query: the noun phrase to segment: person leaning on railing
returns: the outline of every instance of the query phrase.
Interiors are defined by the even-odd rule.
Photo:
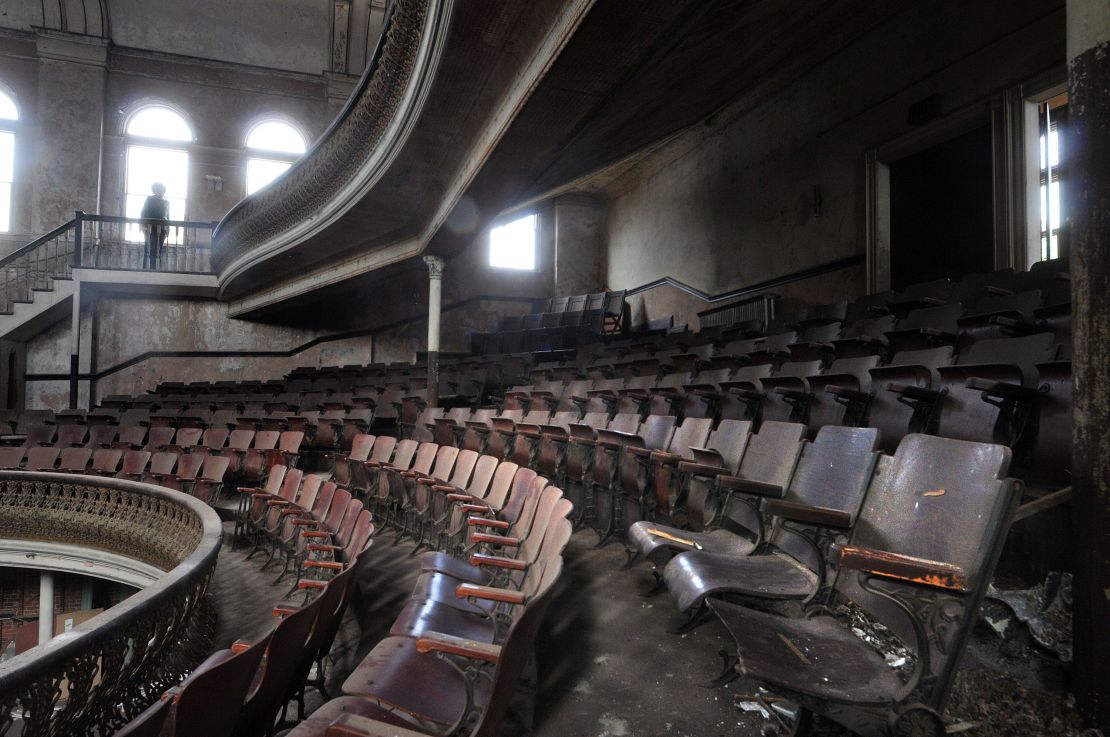
[[[164,245],[169,230],[168,226],[152,224],[143,224],[146,237],[146,244],[143,261],[143,269],[157,269],[159,256]],[[140,217],[144,219],[163,220],[169,222],[169,203],[164,197],[166,190],[165,185],[156,181],[151,188],[153,194],[146,198]]]

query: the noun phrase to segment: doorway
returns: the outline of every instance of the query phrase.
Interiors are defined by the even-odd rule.
[[[889,163],[890,213],[890,287],[898,291],[910,284],[947,277],[956,279],[966,274],[993,270],[995,258],[993,196],[992,138],[990,125],[982,125],[964,133]]]

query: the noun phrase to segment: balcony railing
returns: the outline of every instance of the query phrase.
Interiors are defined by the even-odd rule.
[[[13,302],[31,302],[34,290],[50,290],[54,280],[71,278],[74,266],[123,270],[142,270],[172,273],[211,273],[211,249],[214,222],[169,221],[118,217],[77,212],[74,219],[0,259],[0,312],[10,311]],[[157,268],[144,268],[145,228],[160,227],[167,229],[165,244],[161,249]]]
[[[110,735],[179,681],[206,656],[211,646],[213,617],[203,602],[221,542],[222,528],[213,509],[185,494],[146,484],[63,474],[4,471],[0,473],[0,538],[60,543],[122,555],[166,571],[159,580],[114,607],[69,631],[0,665],[0,736]]]

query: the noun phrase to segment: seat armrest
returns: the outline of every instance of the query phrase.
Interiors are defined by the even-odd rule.
[[[720,477],[719,482],[721,489],[776,499],[781,499],[785,492],[783,486],[752,480],[737,476],[726,475]]]
[[[679,472],[700,476],[714,477],[727,475],[728,470],[722,466],[686,461],[681,461],[678,465]]]
[[[837,385],[825,386],[825,391],[839,397],[843,397],[852,401],[868,401],[871,397],[870,393]]]
[[[662,465],[676,465],[682,460],[682,456],[677,454],[661,451],[651,451],[649,456],[651,461]],[[629,449],[633,451],[637,449]]]
[[[493,510],[487,505],[479,503],[469,503],[461,505],[460,509],[465,512],[472,512],[489,513]]]
[[[1035,388],[1023,386],[1006,382],[998,382],[979,377],[969,377],[964,384],[969,388],[980,391],[985,394],[1005,399],[1010,399],[1022,402],[1032,402],[1040,396],[1040,392]]]
[[[522,541],[519,538],[481,533],[472,533],[471,540],[476,543],[480,543],[511,547],[518,547]]]
[[[615,448],[631,445],[643,447],[643,440],[637,435],[613,430],[599,429],[597,432],[597,443],[606,447]]]
[[[724,460],[719,451],[715,449],[698,447],[690,447],[689,451],[693,454],[694,462],[701,465],[716,466],[724,467]]]
[[[959,337],[954,334],[934,328],[922,328],[920,333],[938,342],[952,344],[956,342]]]
[[[512,570],[527,570],[528,564],[524,561],[519,559],[476,553],[470,556],[469,561],[472,566],[487,566],[511,569]]]
[[[501,520],[470,516],[467,521],[468,526],[475,527],[484,527],[496,529],[501,529],[505,530],[510,528],[510,523],[505,520]]]
[[[500,660],[501,652],[501,646],[463,638],[436,632],[429,632],[417,640],[416,647],[417,651],[421,653],[441,652],[447,654],[460,656],[496,664]]]
[[[344,713],[327,726],[324,732],[324,737],[428,737],[426,732],[407,729],[383,722],[363,717],[350,713]]]
[[[518,605],[526,603],[527,597],[523,592],[513,589],[508,589],[464,583],[456,587],[456,596],[461,599],[466,598],[475,598]]]
[[[887,385],[887,389],[910,399],[927,400],[936,400],[943,396],[944,392],[917,386],[891,382]]]
[[[966,578],[963,569],[957,565],[871,549],[846,546],[840,548],[837,563],[840,568],[859,571],[890,578],[920,583],[940,588],[961,591],[966,591]]]
[[[633,455],[646,461],[650,458],[657,452],[649,448],[640,446],[625,446],[624,450]]]
[[[765,508],[769,514],[788,520],[827,528],[840,529],[850,529],[852,522],[852,518],[850,514],[841,510],[815,506],[783,500],[770,500]]]

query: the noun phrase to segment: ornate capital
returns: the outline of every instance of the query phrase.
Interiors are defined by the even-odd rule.
[[[432,255],[424,255],[423,259],[427,266],[429,271],[429,275],[430,279],[442,279],[443,272],[447,263],[443,258]]]

